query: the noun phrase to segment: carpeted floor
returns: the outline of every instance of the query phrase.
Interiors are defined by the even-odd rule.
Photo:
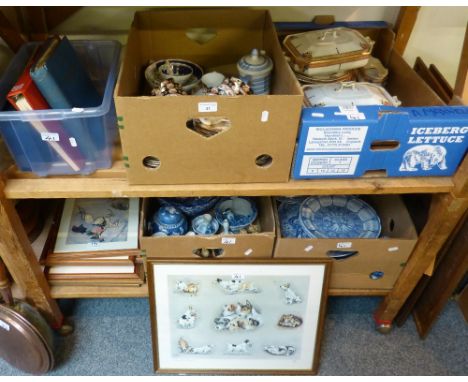
[[[419,339],[413,320],[409,319],[403,327],[394,329],[389,335],[383,335],[375,331],[372,315],[380,300],[379,298],[336,298],[329,298],[328,310],[322,345],[319,375],[468,375],[468,328],[458,307],[453,300],[448,303],[442,315],[436,323],[425,341]],[[62,301],[64,311],[70,310],[75,326],[75,332],[68,337],[58,339],[58,348],[56,353],[57,365],[50,375],[152,375],[153,371],[149,311],[147,299],[84,299],[84,300]],[[24,375],[1,360],[0,360],[0,375]]]

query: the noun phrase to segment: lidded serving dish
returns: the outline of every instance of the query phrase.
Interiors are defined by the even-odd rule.
[[[342,82],[337,83],[314,85],[306,85],[302,87],[304,94],[304,104],[308,107],[335,106],[363,106],[373,105],[398,106],[402,103],[396,97],[392,97],[382,86],[375,84],[363,82]]]
[[[283,45],[285,50],[290,59],[290,64],[294,71],[310,76],[336,73],[340,71],[347,71],[365,66],[367,64],[374,42],[369,38],[364,36],[356,30],[341,27],[312,31],[289,35],[284,38]]]

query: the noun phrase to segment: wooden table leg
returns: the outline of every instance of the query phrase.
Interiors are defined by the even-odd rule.
[[[56,302],[51,296],[49,286],[45,277],[38,263],[28,238],[25,232],[20,219],[11,201],[5,198],[3,191],[3,186],[0,181],[0,256],[14,280],[24,292],[28,301],[41,311],[52,327],[58,328],[62,325],[63,317],[61,312]]]
[[[457,198],[450,194],[434,194],[429,214],[429,218],[409,259],[394,287],[382,302],[374,314],[374,318],[378,328],[390,328],[394,319],[417,284],[424,273],[446,241],[468,208],[468,198]]]

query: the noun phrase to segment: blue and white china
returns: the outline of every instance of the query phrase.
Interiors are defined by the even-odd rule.
[[[158,201],[163,205],[170,205],[175,207],[182,211],[186,215],[191,218],[204,213],[211,209],[216,203],[220,199],[217,197],[176,197],[172,198],[158,198]]]
[[[306,196],[278,196],[275,198],[277,202],[282,203],[300,203],[308,197]]]
[[[301,203],[299,210],[299,221],[305,232],[318,238],[376,238],[380,236],[381,226],[380,220],[375,210],[368,204],[359,198],[352,196],[310,196]]]
[[[163,79],[167,79],[171,78],[177,83],[181,85],[185,84],[193,74],[193,70],[192,66],[184,63],[176,62],[170,62],[169,60],[164,64],[159,66],[158,69],[159,74]]]
[[[174,236],[183,235],[187,232],[188,228],[187,220],[184,214],[178,209],[172,206],[161,206],[155,214],[153,218],[153,235],[157,232],[161,232],[166,234],[169,236]]]
[[[245,228],[254,222],[257,216],[257,208],[255,202],[249,198],[241,197],[231,197],[229,198],[224,198],[217,203],[215,207],[215,219],[224,227],[226,223],[223,226],[223,221],[227,220],[229,227],[229,233],[239,233],[240,230]]]
[[[192,220],[192,228],[196,235],[212,235],[216,234],[218,230],[220,225],[218,221],[214,219],[212,215],[208,214],[204,214],[196,217]]]
[[[182,85],[182,89],[187,92],[192,90],[199,86],[201,82],[201,78],[204,73],[203,69],[195,63],[187,60],[181,59],[169,59],[165,60],[161,60],[151,63],[145,70],[145,77],[149,85],[153,88],[159,88],[160,83],[163,79],[159,72],[159,67],[163,65],[168,61],[171,63],[178,63],[185,64],[191,67],[193,72],[187,81]]]
[[[269,94],[270,90],[270,79],[273,68],[273,62],[271,58],[267,56],[263,50],[253,49],[251,53],[241,58],[237,63],[237,67],[241,80],[250,85],[251,89],[255,95],[265,94]]]
[[[288,238],[306,238],[315,237],[308,234],[303,228],[299,220],[299,215],[300,201],[291,202],[292,197],[278,206],[278,212],[280,227],[281,236]],[[303,199],[301,197],[301,202]]]

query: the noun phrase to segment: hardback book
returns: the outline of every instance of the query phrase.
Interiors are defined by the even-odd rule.
[[[101,198],[97,199],[66,199],[63,209],[54,249],[54,253],[108,251],[138,249],[139,198]]]
[[[41,137],[41,140],[49,144],[53,151],[71,167],[74,171],[78,171],[84,166],[85,162],[84,157],[79,148],[74,145],[74,141],[70,140],[70,136],[66,132],[58,121],[44,121],[31,119],[29,122]],[[39,52],[35,51],[18,80],[7,95],[7,99],[14,108],[20,111],[43,110],[50,109],[49,105],[40,92],[33,81],[30,74],[30,69],[37,58]]]
[[[46,41],[42,50],[42,54],[30,69],[30,74],[34,82],[52,109],[67,109],[96,107],[100,105],[102,100],[69,40],[65,37],[54,36]],[[84,153],[87,158],[93,158],[97,150],[102,150],[105,146],[105,131],[97,125],[94,129],[92,118],[70,118],[62,120],[68,131],[75,139],[77,145]]]

